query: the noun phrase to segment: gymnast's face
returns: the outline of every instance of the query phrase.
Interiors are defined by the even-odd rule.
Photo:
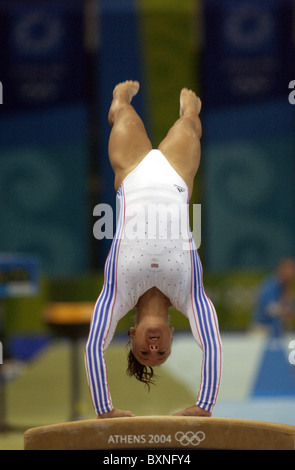
[[[132,349],[134,355],[139,362],[144,365],[153,367],[164,363],[170,355],[171,351],[172,338],[174,329],[168,325],[154,326],[149,326],[145,324],[139,324],[129,330],[129,335],[131,339]]]

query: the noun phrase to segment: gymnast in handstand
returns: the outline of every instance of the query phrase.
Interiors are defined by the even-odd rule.
[[[219,391],[222,366],[222,347],[215,308],[204,291],[202,267],[189,224],[188,206],[200,160],[201,123],[199,117],[202,103],[194,92],[185,88],[180,92],[180,116],[157,149],[153,148],[142,121],[131,103],[133,97],[139,92],[139,82],[126,80],[115,87],[108,117],[111,128],[109,143],[109,156],[115,179],[115,188],[120,204],[120,212],[115,235],[105,265],[103,287],[95,305],[85,352],[85,360],[88,382],[97,418],[125,417],[134,416],[132,412],[114,409],[108,385],[105,352],[113,337],[118,321],[136,306],[136,317],[134,326],[129,330],[130,344],[127,373],[148,385],[153,381],[154,367],[163,364],[170,355],[173,331],[169,321],[169,307],[173,306],[189,319],[192,335],[204,354],[201,366],[201,381],[195,403],[174,415],[187,416],[211,416]],[[151,209],[160,208],[156,217],[150,217]],[[186,220],[183,222],[184,205]],[[175,234],[175,226],[180,228]],[[181,219],[181,223],[172,225]]]

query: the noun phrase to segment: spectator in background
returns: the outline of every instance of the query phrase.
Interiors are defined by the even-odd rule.
[[[266,327],[272,337],[277,338],[281,335],[291,319],[295,311],[294,297],[292,296],[293,283],[295,279],[295,259],[291,258],[287,258],[280,261],[273,275],[264,282],[259,290],[256,307],[255,318],[256,323]]]

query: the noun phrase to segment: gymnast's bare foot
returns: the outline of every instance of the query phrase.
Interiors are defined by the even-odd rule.
[[[202,104],[200,98],[193,91],[186,88],[181,89],[180,98],[180,117],[182,117],[192,112],[195,113],[199,114],[201,110],[201,106]]]
[[[108,119],[111,126],[113,125],[114,121],[114,116],[115,114],[121,106],[128,105],[130,104],[132,99],[139,91],[140,85],[138,81],[132,81],[130,80],[117,84],[113,91],[113,98],[109,112]]]
[[[97,415],[97,419],[115,418],[122,417],[135,417],[135,415],[129,411],[126,411],[114,409],[110,411],[110,412],[99,415]]]
[[[173,414],[173,416],[197,416],[210,417],[211,415],[211,413],[205,410],[204,410],[196,405],[189,407],[179,412]]]

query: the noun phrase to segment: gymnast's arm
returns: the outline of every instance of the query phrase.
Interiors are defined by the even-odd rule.
[[[197,399],[195,404],[173,415],[182,416],[211,416],[218,396],[221,378],[222,366],[222,345],[219,330],[217,317],[215,309],[210,300],[208,299],[202,286],[198,289],[198,293],[194,298],[196,299],[192,303],[188,312],[188,315],[193,335],[197,343],[201,348],[203,353],[203,357],[201,369],[201,382]]]
[[[88,339],[85,350],[85,364],[90,391],[93,404],[98,419],[120,417],[135,416],[129,411],[114,409],[108,385],[107,371],[105,359],[105,351],[112,339],[118,322],[114,314],[112,303],[108,302],[107,292],[108,286],[105,285],[96,303],[94,310]]]

